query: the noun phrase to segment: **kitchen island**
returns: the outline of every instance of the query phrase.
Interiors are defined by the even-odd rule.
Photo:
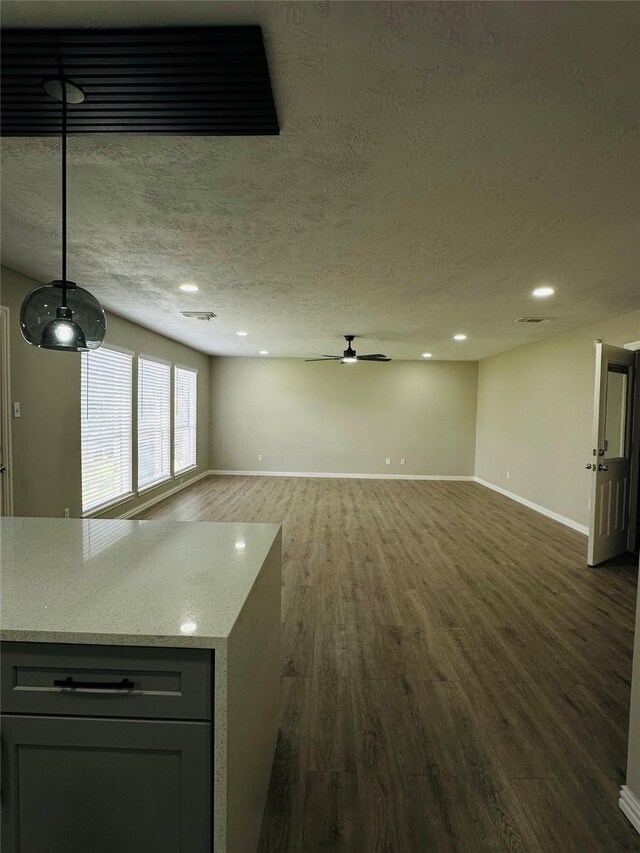
[[[15,518],[1,520],[2,611],[1,615],[3,743],[3,853],[102,851],[106,853],[179,853],[255,853],[276,741],[280,708],[279,670],[281,534],[279,525],[265,524]]]

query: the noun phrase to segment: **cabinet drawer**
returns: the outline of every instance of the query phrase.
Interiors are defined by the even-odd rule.
[[[2,644],[1,669],[2,708],[5,713],[22,713],[112,717],[210,720],[212,704],[212,652],[205,650],[7,642]]]

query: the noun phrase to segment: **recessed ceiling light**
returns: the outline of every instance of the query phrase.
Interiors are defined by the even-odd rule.
[[[235,333],[237,334],[235,335],[240,336],[247,336],[247,332],[243,331],[239,331]]]
[[[553,295],[555,291],[552,287],[548,286],[544,286],[536,288],[532,292],[533,297],[542,298],[548,297]]]
[[[422,357],[426,359],[427,359],[432,357],[432,353],[426,352],[422,354]]]
[[[461,334],[457,334],[452,338],[456,341],[463,341],[467,339],[467,335],[459,333]]]
[[[268,351],[264,350],[261,350],[260,353],[260,355],[268,355]]]
[[[186,292],[196,292],[199,290],[198,286],[192,283],[184,283],[179,286],[179,290]]]

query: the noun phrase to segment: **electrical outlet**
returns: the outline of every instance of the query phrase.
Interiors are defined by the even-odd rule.
[[[263,461],[263,454],[258,454],[258,461]]]
[[[390,465],[391,464],[391,460],[388,456],[386,459],[385,457],[385,463],[386,465]]]
[[[507,471],[506,474],[506,478],[509,479],[510,479],[510,471]]]
[[[13,402],[13,417],[16,418],[20,418],[21,416],[21,411],[20,402]]]
[[[69,508],[65,508],[64,511],[64,518],[69,518],[70,516],[70,510]]]
[[[406,458],[401,458],[400,462],[401,466],[406,466]]]

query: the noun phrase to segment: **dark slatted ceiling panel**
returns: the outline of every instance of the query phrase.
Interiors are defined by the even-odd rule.
[[[68,106],[68,133],[124,133],[166,135],[275,135],[279,129],[260,26],[101,30],[84,29],[46,30],[2,29],[2,136],[49,136],[61,133],[61,106],[42,91],[42,80],[63,75],[81,87],[86,97],[82,104]]]

